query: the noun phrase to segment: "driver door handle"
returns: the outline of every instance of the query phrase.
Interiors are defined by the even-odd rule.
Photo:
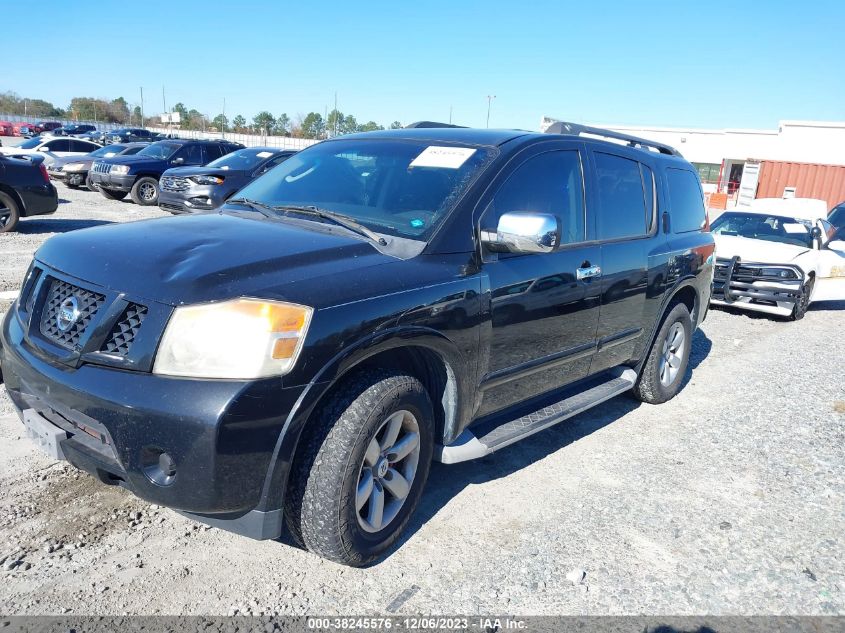
[[[576,269],[576,276],[577,280],[582,280],[600,276],[602,272],[600,266],[590,266]]]

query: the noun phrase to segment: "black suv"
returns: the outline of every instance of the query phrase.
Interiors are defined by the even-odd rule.
[[[246,186],[218,212],[98,227],[54,236],[40,248],[0,332],[2,367],[8,392],[31,436],[53,455],[157,504],[169,505],[201,521],[260,539],[277,538],[286,524],[294,538],[320,556],[351,565],[364,565],[386,551],[398,538],[419,501],[433,458],[450,464],[484,456],[626,391],[651,404],[672,399],[685,379],[693,332],[705,316],[711,292],[714,249],[696,171],[673,148],[574,124],[555,124],[554,133],[446,128],[402,129],[344,136],[308,147]]]
[[[89,124],[72,124],[57,128],[52,131],[52,134],[58,136],[72,136],[90,133],[96,131],[96,127]]]
[[[157,134],[143,128],[120,128],[102,132],[98,140],[101,144],[122,143],[145,141],[153,141],[158,140]]]
[[[133,156],[118,156],[94,162],[89,173],[93,185],[107,198],[119,200],[125,198],[128,193],[134,202],[141,205],[157,205],[159,196],[159,179],[165,170],[178,166],[202,166],[230,152],[245,147],[240,144],[219,140],[169,140],[154,142]]]

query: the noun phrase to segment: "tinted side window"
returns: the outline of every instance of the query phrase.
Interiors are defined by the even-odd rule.
[[[206,162],[210,162],[220,157],[225,153],[223,147],[218,145],[209,144],[205,146],[206,152]]]
[[[653,227],[656,215],[654,191],[655,184],[652,170],[642,163],[640,166],[643,183],[645,198],[646,217],[647,227],[649,233]]]
[[[180,150],[178,156],[184,158],[184,164],[189,165],[203,165],[202,145],[196,144],[194,145],[189,145]]]
[[[648,224],[651,214],[646,212],[645,193],[643,187],[643,181],[639,162],[614,155],[596,152],[595,154],[599,210],[597,228],[599,239],[604,240],[626,237],[639,237],[648,233]]]
[[[585,218],[582,167],[579,153],[573,150],[548,152],[530,158],[515,170],[497,192],[484,218],[484,227],[495,228],[501,215],[507,212],[531,212],[557,215],[560,219],[562,227],[561,244],[585,241]]]
[[[679,233],[702,230],[706,224],[706,216],[701,188],[697,176],[692,171],[670,168],[666,171],[670,202],[670,227],[674,233]]]
[[[49,151],[54,152],[65,152],[70,151],[70,141],[65,139],[55,140],[48,143]]]

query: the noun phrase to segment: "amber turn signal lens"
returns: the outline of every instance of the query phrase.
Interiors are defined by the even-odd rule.
[[[274,344],[272,354],[272,358],[277,359],[285,359],[290,358],[294,355],[299,339],[297,338],[283,338],[281,339],[277,339]]]

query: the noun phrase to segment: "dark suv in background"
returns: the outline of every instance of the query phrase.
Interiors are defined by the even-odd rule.
[[[161,178],[160,187],[159,207],[175,214],[208,211],[220,206],[238,190],[253,180],[289,158],[295,151],[264,147],[252,147],[238,150],[225,155],[203,167],[178,167],[167,170]]]
[[[56,211],[58,204],[57,190],[50,181],[41,156],[27,156],[11,157],[0,154],[0,233],[14,231],[20,219],[28,216],[50,214]],[[0,367],[0,379],[3,371]]]
[[[129,195],[135,203],[142,205],[157,205],[159,196],[159,179],[166,170],[178,166],[202,166],[244,146],[240,144],[219,140],[167,140],[152,143],[133,156],[118,156],[94,162],[89,173],[92,184],[107,198],[119,200]]]
[[[557,122],[547,132],[423,127],[342,136],[306,148],[243,188],[216,213],[109,225],[57,235],[40,247],[0,331],[0,355],[7,390],[26,427],[46,450],[109,483],[213,525],[261,539],[278,538],[286,524],[293,538],[321,556],[349,565],[365,565],[399,540],[422,494],[433,458],[450,464],[483,457],[627,391],[646,403],[665,403],[684,385],[694,331],[705,317],[711,293],[714,247],[696,169],[668,146],[603,130]]]
[[[97,141],[104,145],[114,143],[125,143],[141,141],[153,141],[157,140],[157,134],[142,128],[120,128],[101,133]]]

